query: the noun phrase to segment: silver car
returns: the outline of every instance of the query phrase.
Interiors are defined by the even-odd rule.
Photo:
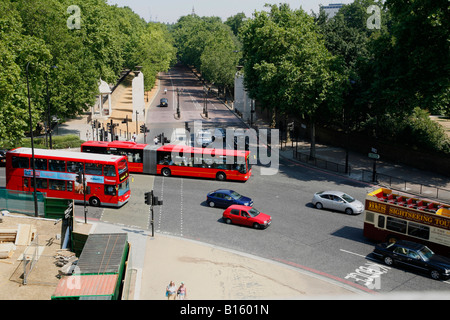
[[[312,202],[317,209],[322,209],[324,208],[344,212],[350,215],[363,213],[364,207],[362,203],[349,195],[343,192],[337,191],[322,191],[314,194]]]

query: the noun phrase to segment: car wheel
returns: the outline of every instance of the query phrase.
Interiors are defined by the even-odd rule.
[[[218,172],[216,175],[217,180],[221,181],[225,181],[226,179],[226,174],[222,172]]]
[[[384,259],[384,263],[389,266],[392,266],[394,264],[394,260],[389,256],[385,256]]]
[[[345,213],[349,215],[353,215],[353,210],[350,208],[346,208],[345,211]]]
[[[318,202],[315,204],[315,208],[319,209],[323,209],[323,207],[322,203]]]
[[[215,205],[216,204],[212,201],[211,201],[208,203],[210,207],[214,207]]]
[[[161,172],[164,177],[170,177],[171,173],[170,169],[168,168],[163,168]]]
[[[432,270],[430,273],[431,278],[435,280],[439,280],[440,278],[440,273],[436,270]]]
[[[226,220],[225,218],[225,222],[228,224],[231,224],[232,223],[231,219],[227,218]]]
[[[93,197],[89,199],[89,204],[94,207],[99,207],[100,205],[100,201],[97,197]]]
[[[260,225],[258,223],[254,223],[253,226],[254,229],[260,229]]]

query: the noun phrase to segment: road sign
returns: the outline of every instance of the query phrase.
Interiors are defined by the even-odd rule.
[[[380,155],[375,153],[369,153],[368,156],[369,158],[376,159],[376,160],[380,159]]]

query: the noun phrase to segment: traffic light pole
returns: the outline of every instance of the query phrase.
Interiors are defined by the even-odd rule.
[[[150,220],[152,231],[152,237],[154,237],[154,213],[153,206],[163,205],[163,201],[162,200],[158,200],[158,198],[154,196],[153,191],[153,190],[149,192],[146,192],[145,195],[145,204],[149,205],[149,211],[151,218],[151,222]]]

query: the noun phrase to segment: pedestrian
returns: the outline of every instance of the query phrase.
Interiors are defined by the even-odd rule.
[[[135,131],[132,136],[133,141],[136,142],[136,138],[137,138]]]
[[[176,287],[174,282],[172,281],[170,281],[170,282],[166,289],[166,295],[168,298],[168,300],[175,300],[176,298]]]
[[[154,139],[155,145],[159,144],[158,143],[158,138],[156,135]]]
[[[186,297],[186,292],[187,294],[186,288],[183,281],[182,283],[181,281],[181,284],[177,291],[178,299],[180,300],[184,300]]]

